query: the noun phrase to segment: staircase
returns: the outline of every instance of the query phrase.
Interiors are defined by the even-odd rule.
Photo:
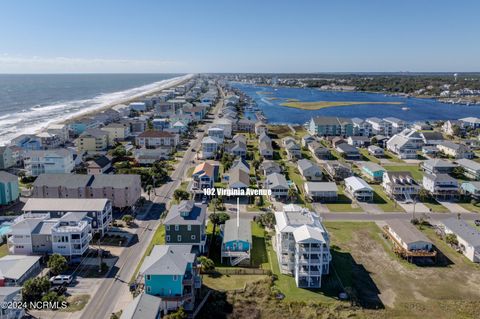
[[[250,258],[250,256],[247,252],[243,252],[242,254],[238,256],[233,259],[231,259],[231,266],[235,266],[242,262],[243,261]]]

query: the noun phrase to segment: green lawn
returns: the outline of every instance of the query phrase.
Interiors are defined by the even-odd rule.
[[[475,212],[480,213],[480,206],[478,206],[479,204],[475,205],[466,200],[462,201],[459,201],[459,205],[471,212]]]
[[[438,203],[435,199],[431,198],[428,199],[422,202],[425,205],[429,208],[434,212],[448,212],[448,209],[444,206]]]
[[[363,212],[363,209],[360,207],[352,207],[352,200],[344,194],[344,190],[340,187],[339,186],[338,196],[338,200],[335,202],[325,204],[330,211],[335,212]]]
[[[165,227],[163,224],[159,225],[155,232],[151,241],[149,244],[145,253],[142,257],[136,268],[134,273],[130,281],[132,282],[135,280],[139,270],[146,256],[150,255],[151,251],[152,251],[154,246],[156,245],[160,245],[165,244]]]
[[[298,172],[296,165],[290,162],[287,162],[288,179],[294,182],[297,187],[298,193],[297,202],[295,203],[302,205],[303,205],[310,209],[314,209],[313,208],[310,203],[307,202],[305,197],[304,188],[304,186],[303,188],[305,182],[302,177]]]
[[[337,301],[332,298],[322,289],[318,289],[314,290],[299,288],[296,285],[295,280],[292,276],[281,274],[278,263],[277,256],[272,246],[271,241],[267,241],[267,245],[268,257],[271,263],[273,273],[278,276],[278,280],[275,281],[275,285],[285,296],[285,301],[290,301],[305,302],[310,301],[327,303],[331,303]]]
[[[406,171],[411,173],[413,177],[417,182],[421,184],[422,183],[423,175],[423,174],[420,169],[417,165],[413,165],[415,166],[384,166],[384,168],[388,171],[394,171],[392,172],[401,171]]]
[[[8,255],[8,248],[7,244],[2,244],[4,245],[0,245],[0,257],[4,257],[4,256]]]
[[[368,159],[370,161],[375,163],[380,164],[380,160],[374,156],[373,156],[370,154],[369,154],[368,150],[363,148],[359,148],[360,153],[362,154],[364,158]]]
[[[374,203],[381,209],[386,212],[404,212],[403,208],[399,205],[396,205],[396,202],[388,197],[383,190],[382,186],[380,185],[370,185],[374,190],[374,199],[373,203]]]
[[[221,291],[226,290],[231,290],[240,289],[244,288],[246,284],[249,284],[268,277],[265,275],[227,275],[216,274],[212,275],[202,275],[202,281],[204,285],[212,289]]]
[[[255,222],[251,222],[252,236],[251,262],[253,266],[263,269],[271,269],[268,259],[265,242],[265,230]]]
[[[404,163],[404,161],[400,159],[394,154],[389,151],[385,150],[384,153],[385,158],[392,162],[399,163]]]

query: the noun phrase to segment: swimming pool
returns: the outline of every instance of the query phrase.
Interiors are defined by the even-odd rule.
[[[5,222],[0,225],[0,237],[7,234],[7,233],[10,229],[12,224],[9,222]]]

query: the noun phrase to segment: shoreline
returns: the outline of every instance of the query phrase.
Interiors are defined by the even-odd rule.
[[[185,83],[195,76],[195,74],[187,74],[175,80],[175,78],[164,80],[165,81],[171,81],[148,91],[124,98],[122,98],[114,102],[109,103],[94,110],[89,111],[84,113],[73,115],[67,119],[62,119],[58,121],[51,123],[44,128],[39,130],[40,132],[46,129],[53,124],[68,124],[72,122],[80,119],[89,117],[100,113],[107,110],[123,104],[127,107],[129,103],[133,102],[141,98],[158,93],[164,90],[172,88]]]

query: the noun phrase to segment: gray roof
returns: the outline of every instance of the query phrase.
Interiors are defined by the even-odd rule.
[[[14,286],[4,286],[0,287],[0,302],[5,302],[6,300],[7,302],[6,297],[12,295],[17,295],[22,289],[22,287]],[[7,300],[10,301],[12,300]]]
[[[302,170],[306,170],[311,168],[314,167],[319,169],[319,167],[311,161],[307,159],[302,159],[298,161],[297,164]]]
[[[327,191],[331,191],[338,192],[338,187],[335,182],[306,182],[305,185],[308,188],[309,192]]]
[[[93,175],[67,174],[42,174],[38,176],[33,185],[35,187],[43,187],[41,186],[53,187],[64,186],[68,188],[79,188],[87,186],[93,179]]]
[[[449,161],[448,161],[441,159],[429,159],[431,160],[424,161],[423,165],[426,166],[441,168],[452,168],[457,166]]]
[[[32,230],[32,235],[51,235],[52,231],[51,230],[57,223],[57,221],[55,220],[44,220],[37,224],[37,225],[33,231]]]
[[[287,181],[284,175],[277,173],[272,173],[266,177],[267,184],[269,187],[270,188],[280,187],[289,188]]]
[[[229,187],[233,187],[233,184],[237,183],[241,183],[245,185],[247,188],[250,184],[250,178],[249,173],[245,171],[239,167],[233,167],[229,172]]]
[[[336,148],[340,151],[344,153],[348,153],[352,154],[352,153],[356,154],[360,152],[359,151],[357,148],[346,143],[343,143],[336,146]]]
[[[463,220],[455,218],[450,218],[445,220],[440,221],[445,227],[449,229],[459,237],[460,237],[471,245],[475,247],[480,247],[480,232],[472,226]]]
[[[121,315],[120,319],[136,319],[153,318],[157,318],[158,313],[161,305],[162,299],[158,297],[144,293],[141,293],[130,302],[124,310]]]
[[[463,167],[467,168],[471,170],[480,171],[480,163],[476,162],[472,160],[466,159],[459,159],[455,161],[457,162],[456,163]]]
[[[239,240],[248,242],[252,243],[251,223],[250,219],[240,218],[239,221],[239,227],[237,227],[237,218],[231,219],[226,221],[223,230],[223,243]]]
[[[442,145],[441,146],[455,150],[464,150],[468,149],[466,145],[460,144],[455,143],[450,141],[443,141],[438,145]]]
[[[95,211],[102,211],[107,204],[109,200],[105,198],[101,199],[91,198],[83,198],[79,199],[75,198],[29,198],[26,203],[22,209],[24,212],[37,211],[43,211],[47,212],[54,211],[84,212]]]
[[[140,269],[140,273],[144,275],[150,274],[155,275],[184,275],[188,264],[195,262],[195,254],[191,253],[192,245],[155,245],[150,255],[146,257]]]
[[[443,134],[439,132],[435,132],[433,131],[431,132],[422,132],[420,133],[426,141],[427,140],[444,140]]]
[[[380,165],[376,163],[372,162],[362,162],[361,166],[367,169],[372,172],[379,171],[385,171],[385,168],[384,168]]]
[[[15,175],[9,173],[5,171],[0,171],[0,182],[13,182],[17,181],[18,183],[18,177]]]
[[[177,225],[203,225],[205,222],[207,208],[207,204],[197,204],[192,200],[184,200],[177,205],[173,205],[170,209],[165,219],[164,224]]]
[[[6,278],[17,280],[19,279],[29,270],[37,263],[38,263],[41,257],[39,256],[14,255],[6,255],[0,259],[0,275]]]
[[[433,181],[440,182],[444,182],[448,181],[453,182],[457,182],[457,180],[449,175],[448,174],[444,174],[438,173],[436,174],[425,174],[424,177]]]
[[[389,228],[394,232],[407,244],[413,243],[421,241],[431,243],[431,242],[425,235],[412,225],[409,221],[405,220],[394,219],[392,220],[387,220],[386,223]]]
[[[277,162],[270,160],[266,160],[262,162],[261,167],[265,170],[273,168],[279,172],[281,172],[281,167]]]

